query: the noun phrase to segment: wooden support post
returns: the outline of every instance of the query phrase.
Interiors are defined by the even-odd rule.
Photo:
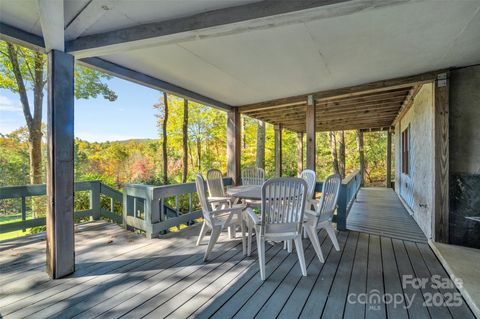
[[[297,165],[297,175],[300,175],[303,169],[303,148],[304,150],[303,143],[303,133],[299,132],[301,133],[297,133],[297,147],[296,151]]]
[[[54,279],[63,277],[74,272],[75,268],[74,245],[74,135],[74,56],[55,50],[48,52],[48,136],[47,207],[46,223],[47,227],[47,272]]]
[[[275,125],[274,130],[274,137],[275,159],[275,177],[281,177],[282,175],[282,126],[280,125]]]
[[[438,242],[449,243],[449,72],[438,74],[434,87],[434,202],[433,210],[434,214],[434,240]]]
[[[227,164],[228,176],[232,178],[234,185],[239,185],[241,180],[241,122],[240,120],[241,116],[239,112],[238,113],[238,108],[235,108],[227,113]]]
[[[390,130],[390,128],[387,133],[387,141],[386,160],[386,186],[387,188],[391,188],[392,183],[391,178],[391,167],[392,151],[392,134]]]
[[[361,186],[364,186],[365,176],[365,165],[364,150],[364,146],[363,131],[359,130],[357,130],[356,134],[358,153],[359,151],[359,166],[361,177]]]
[[[310,95],[308,97],[306,113],[306,168],[316,171],[316,110],[314,96]]]

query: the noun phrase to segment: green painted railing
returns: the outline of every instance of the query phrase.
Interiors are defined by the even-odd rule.
[[[346,224],[349,212],[356,198],[358,192],[361,186],[362,177],[359,170],[353,172],[343,179],[338,200],[338,206],[336,215],[334,216],[334,220],[337,224],[337,230],[347,230]]]
[[[123,218],[125,227],[143,230],[148,238],[153,238],[172,227],[190,223],[196,219],[202,217],[202,213],[200,209],[194,205],[194,196],[196,196],[196,187],[194,183],[179,184],[158,186],[138,184],[127,184],[124,189],[124,203]],[[180,196],[185,195],[188,202],[184,207],[184,211],[181,210]],[[232,184],[232,178],[224,178],[224,184],[227,186]]]
[[[110,219],[119,224],[123,223],[121,212],[115,212],[115,203],[119,203],[120,208],[123,201],[123,197],[122,193],[104,184],[101,181],[96,180],[92,181],[83,181],[75,183],[75,192],[85,191],[89,191],[89,208],[85,210],[75,211],[74,218],[82,218],[89,217],[92,219],[98,219],[102,217]],[[46,184],[39,184],[37,185],[28,185],[0,187],[0,200],[13,199],[21,199],[21,205],[20,211],[21,215],[21,221],[17,221],[9,223],[0,224],[0,233],[4,233],[19,230],[23,230],[34,227],[45,225],[45,217],[27,219],[27,198],[42,196],[46,195]],[[102,196],[109,198],[108,205],[102,205]]]

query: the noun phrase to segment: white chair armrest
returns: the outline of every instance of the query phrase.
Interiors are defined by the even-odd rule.
[[[249,209],[247,211],[246,209],[247,215],[250,218],[254,224],[258,225],[262,224],[261,223],[258,217],[253,211],[254,210]]]
[[[219,202],[230,202],[234,199],[231,197],[208,197],[208,201],[212,203]]]
[[[229,212],[233,214],[234,213],[238,213],[245,209],[247,207],[244,205],[233,205],[235,206],[223,209],[216,210],[212,211],[212,214],[215,215],[224,213],[228,213]]]
[[[308,214],[309,216],[316,217],[320,216],[320,214],[315,212],[315,211],[308,209],[306,211],[305,209],[305,214]]]

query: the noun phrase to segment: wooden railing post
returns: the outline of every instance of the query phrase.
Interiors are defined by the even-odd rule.
[[[21,214],[22,222],[24,222],[26,221],[26,201],[25,196],[22,196],[21,199]],[[23,225],[22,231],[25,232],[26,230],[26,229],[25,225]],[[22,223],[24,224],[26,223]]]
[[[90,204],[90,208],[92,212],[91,220],[97,220],[100,218],[101,214],[101,210],[100,191],[100,182],[98,181],[93,181],[89,184],[91,185],[89,197]]]

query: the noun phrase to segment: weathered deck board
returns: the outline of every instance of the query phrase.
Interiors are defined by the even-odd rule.
[[[319,234],[326,262],[320,263],[308,239],[304,240],[308,277],[301,276],[296,253],[288,254],[281,244],[266,245],[267,280],[263,282],[259,278],[255,247],[251,257],[242,256],[240,239],[228,240],[224,234],[214,249],[211,260],[205,264],[202,260],[206,244],[196,247],[194,242],[200,229],[196,226],[157,239],[149,240],[102,221],[83,226],[77,236],[83,252],[79,256],[78,272],[67,278],[54,281],[46,280],[33,287],[29,282],[37,280],[31,276],[44,274],[38,260],[29,267],[23,267],[16,273],[14,267],[0,274],[0,281],[12,284],[8,276],[13,275],[20,288],[13,294],[0,296],[0,317],[5,318],[148,318],[214,318],[298,318],[371,318],[474,318],[464,300],[459,307],[440,306],[433,309],[424,307],[423,291],[409,286],[402,287],[402,276],[429,276],[434,274],[449,278],[427,244],[353,231],[339,232],[338,237],[341,248],[337,253],[323,230]],[[371,292],[375,289],[387,293],[415,297],[409,308],[380,303],[380,307],[350,300],[348,296]],[[26,260],[40,259],[38,242],[31,242],[14,248]],[[456,288],[425,290],[434,293],[456,293]],[[9,250],[0,251],[0,260],[10,260]],[[114,233],[113,243],[108,244],[109,236]],[[23,271],[28,271],[29,276],[22,278]]]
[[[347,218],[347,229],[372,234],[405,240],[409,240],[419,242],[427,242],[427,239],[420,228],[412,217],[407,212],[398,198],[396,193],[392,189],[382,188],[361,188]]]

